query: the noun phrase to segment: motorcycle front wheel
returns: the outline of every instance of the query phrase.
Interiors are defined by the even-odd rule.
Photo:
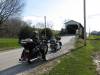
[[[48,46],[46,45],[43,46],[44,54],[47,54],[48,50]]]

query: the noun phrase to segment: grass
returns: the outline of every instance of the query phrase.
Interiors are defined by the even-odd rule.
[[[20,47],[18,43],[18,39],[12,38],[0,38],[0,51],[8,50],[9,49],[16,48]]]
[[[47,73],[42,75],[97,75],[96,71],[96,67],[97,66],[93,65],[92,57],[91,57],[94,52],[100,51],[100,41],[96,40],[88,40],[87,42],[87,46],[83,46],[83,40],[78,40],[76,43],[75,47],[76,47],[69,55],[65,55],[62,59],[61,57],[61,62],[60,63],[55,66],[57,67],[55,67],[50,71]],[[89,38],[94,38],[95,39],[99,37],[95,36],[92,36]]]

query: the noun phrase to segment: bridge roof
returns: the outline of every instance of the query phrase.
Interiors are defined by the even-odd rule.
[[[81,23],[78,22],[73,20],[70,20],[70,21],[63,23],[66,25],[64,26],[73,25],[80,25],[83,29],[83,25],[82,27]]]
[[[67,25],[76,24],[80,24],[80,23],[73,20],[70,20],[70,21],[63,23]]]

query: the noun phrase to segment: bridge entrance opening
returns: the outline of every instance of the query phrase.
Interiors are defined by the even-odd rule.
[[[67,28],[67,33],[70,34],[76,34],[76,30],[78,29],[78,25],[76,24],[70,24],[72,25],[68,25]]]

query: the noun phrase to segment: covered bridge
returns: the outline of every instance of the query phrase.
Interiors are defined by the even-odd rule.
[[[64,23],[65,25],[65,29],[68,35],[69,34],[76,34],[76,31],[78,31],[79,36],[83,38],[84,36],[84,27],[81,25],[82,24],[73,20],[71,20],[69,21]]]

